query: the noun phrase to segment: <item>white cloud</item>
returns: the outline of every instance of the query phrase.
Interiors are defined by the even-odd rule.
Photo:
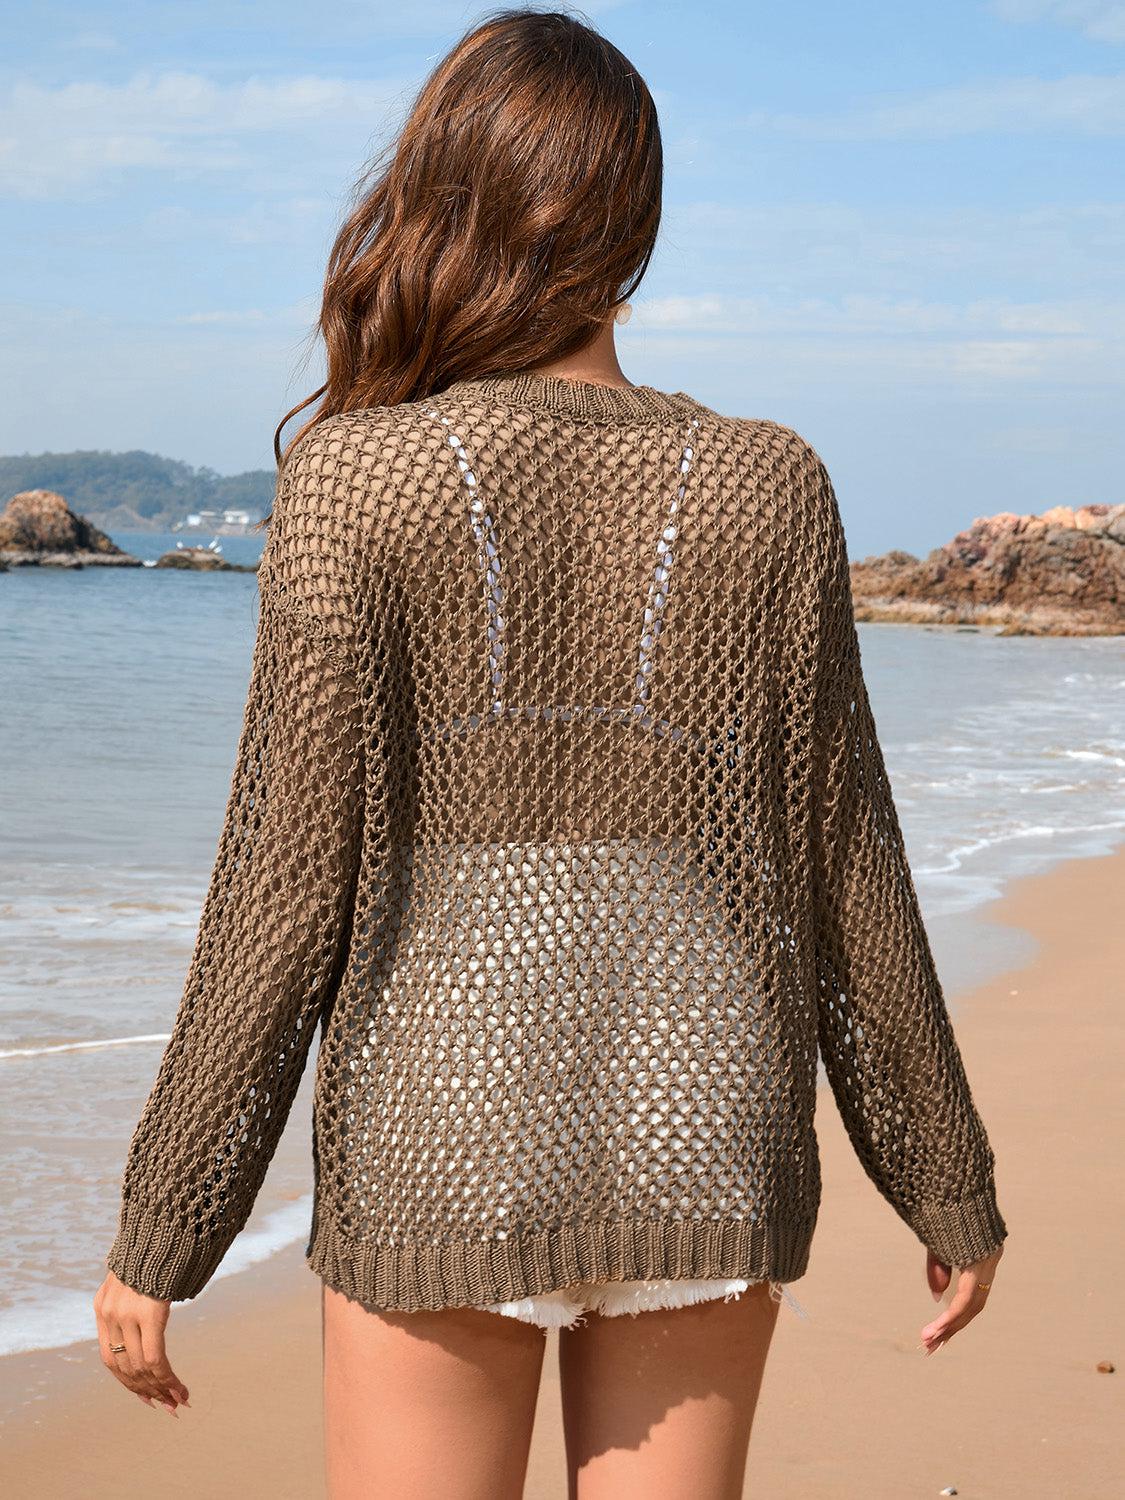
[[[251,78],[228,85],[194,73],[138,74],[122,84],[83,82],[53,87],[18,81],[0,104],[0,191],[16,196],[45,197],[87,191],[101,179],[132,169],[158,169],[190,174],[244,170],[253,164],[256,137],[270,145],[269,136],[292,131],[305,148],[311,139],[340,138],[357,164],[376,125],[385,122],[387,110],[401,100],[400,82],[344,79],[309,75],[285,78]]]
[[[288,306],[267,310],[259,308],[202,310],[180,315],[173,321],[186,325],[242,327],[248,325],[272,325],[282,328],[307,329],[316,321],[317,309],[311,299]]]
[[[874,293],[898,303],[968,303],[985,297],[1008,298],[1013,288],[1052,288],[1034,301],[1057,303],[1076,287],[1088,303],[1121,300],[1121,265],[1125,257],[1125,202],[1080,202],[1021,207],[939,204],[923,207],[804,203],[778,200],[740,206],[706,199],[673,204],[668,213],[668,236],[658,252],[661,282],[694,291],[706,267],[704,292],[805,296],[836,301],[855,293]],[[1033,300],[1023,292],[1020,303]]]
[[[1100,75],[1089,74],[1050,79],[1032,77],[996,79],[932,90],[914,96],[870,104],[843,115],[817,116],[756,112],[745,121],[749,126],[770,128],[799,137],[858,140],[903,138],[942,139],[979,134],[1030,134],[1041,133],[1110,136],[1125,134],[1125,74]]]
[[[914,402],[924,393],[941,401],[978,396],[991,403],[1006,392],[1034,392],[1038,399],[1059,397],[1064,391],[1082,391],[1103,399],[1120,382],[1118,351],[1093,339],[934,339],[885,335],[851,339],[829,332],[798,337],[769,330],[731,338],[702,328],[646,340],[645,356],[657,369],[665,365],[675,373],[685,365],[697,366],[710,386],[741,386],[751,379],[773,398],[826,401]]]
[[[954,342],[949,349],[950,369],[956,375],[981,376],[1002,380],[1025,380],[1031,377],[1042,377],[1049,374],[1056,349],[1042,340],[1011,340],[981,339],[968,342]],[[1066,352],[1069,358],[1092,351],[1089,341],[1067,346]]]
[[[682,353],[736,365],[749,357],[768,366],[781,382],[805,380],[820,384],[835,377],[890,389],[900,383],[950,391],[1045,383],[1072,386],[1093,382],[1116,384],[1125,334],[1125,302],[1014,303],[1001,299],[976,299],[960,304],[864,295],[821,298],[720,297],[710,295],[657,298],[636,302],[636,335],[667,339]]]
[[[638,303],[638,321],[645,326],[664,330],[701,328],[725,330],[735,334],[764,332],[836,334],[858,336],[893,333],[914,336],[1015,335],[1039,338],[1125,334],[1125,303],[1016,303],[1001,299],[977,299],[959,304],[854,294],[835,299],[817,298],[783,300],[764,297],[671,296]]]
[[[1003,20],[1019,23],[1049,21],[1076,28],[1092,39],[1113,42],[1125,42],[1125,4],[1118,0],[994,0],[993,9]]]
[[[267,315],[262,309],[246,309],[242,310],[220,310],[195,312],[177,317],[176,322],[193,325],[216,325],[239,326],[265,321]]]
[[[286,246],[319,247],[338,221],[335,199],[325,196],[271,197],[240,195],[238,209],[188,208],[178,203],[164,204],[146,213],[138,222],[138,230],[145,238],[158,242]]]
[[[272,434],[280,416],[323,381],[323,359],[305,336],[306,326],[267,310],[262,318],[205,320],[194,326],[90,311],[76,304],[35,305],[0,302],[0,326],[4,327],[11,356],[0,365],[0,454],[79,448],[144,449],[207,464],[227,473],[272,465]]]
[[[1043,401],[1057,390],[1081,391],[1088,402],[1120,400],[1125,359],[1125,301],[1119,270],[1125,254],[1125,204],[1095,201],[1016,207],[950,204],[908,207],[770,200],[743,205],[704,199],[674,203],[648,295],[637,295],[631,323],[641,349],[674,372],[682,359],[715,369],[710,384],[745,387],[750,369],[764,391],[802,402],[830,387],[893,403],[916,389],[940,399],[998,400],[1002,391]]]

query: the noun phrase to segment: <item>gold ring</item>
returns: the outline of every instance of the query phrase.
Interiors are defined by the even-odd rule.
[[[118,1354],[126,1351],[126,1347],[124,1344],[116,1345],[111,1344],[109,1347],[109,1351],[114,1354]]]
[[[989,1289],[992,1283],[984,1283],[978,1281],[977,1284],[978,1288],[985,1289]]]

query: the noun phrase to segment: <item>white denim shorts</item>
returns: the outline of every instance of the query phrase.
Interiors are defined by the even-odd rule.
[[[643,1311],[678,1308],[710,1300],[735,1300],[755,1283],[738,1278],[707,1280],[648,1280],[574,1284],[548,1293],[538,1294],[508,1302],[476,1305],[480,1309],[536,1325],[545,1332],[551,1328],[574,1328],[584,1323],[588,1312],[595,1311],[607,1317],[629,1314],[634,1316]],[[769,1281],[769,1296],[775,1301],[784,1302],[803,1318],[808,1314],[782,1282]]]

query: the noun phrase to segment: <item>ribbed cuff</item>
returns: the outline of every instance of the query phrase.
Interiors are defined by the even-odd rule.
[[[925,1245],[947,1264],[960,1267],[982,1260],[997,1249],[1009,1231],[997,1205],[994,1185],[990,1184],[978,1193],[956,1203],[934,1203],[921,1205],[904,1216],[912,1229]]]
[[[122,1209],[117,1233],[106,1258],[106,1265],[123,1283],[148,1296],[161,1300],[187,1300],[196,1296],[206,1286],[229,1247],[233,1235],[221,1240],[200,1241],[180,1226],[158,1217],[145,1208],[128,1206]]]

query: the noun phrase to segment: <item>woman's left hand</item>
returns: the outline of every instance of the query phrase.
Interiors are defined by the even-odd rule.
[[[921,1341],[926,1353],[932,1354],[977,1316],[985,1307],[993,1279],[1004,1249],[1002,1244],[989,1257],[960,1269],[956,1289],[948,1307],[921,1330]],[[933,1252],[927,1251],[927,1281],[935,1298],[940,1297],[951,1283],[953,1268],[939,1259]]]
[[[102,1362],[118,1381],[148,1405],[157,1402],[175,1416],[179,1405],[189,1405],[187,1388],[174,1373],[166,1356],[164,1331],[170,1315],[171,1303],[146,1296],[125,1284],[110,1271],[95,1294],[94,1303]]]

